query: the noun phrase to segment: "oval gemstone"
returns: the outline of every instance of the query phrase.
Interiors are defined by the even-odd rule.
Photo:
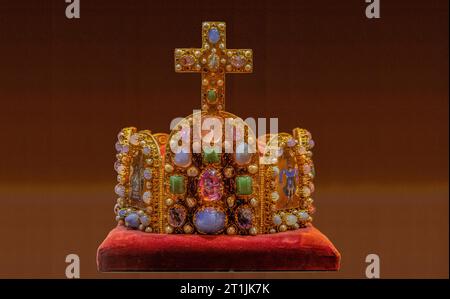
[[[151,192],[149,191],[145,191],[147,192],[144,192],[142,196],[142,200],[147,204],[149,204],[151,201]]]
[[[196,212],[195,215],[194,225],[200,233],[209,234],[214,234],[218,233],[224,229],[226,220],[226,216],[225,213],[212,207],[207,207]]]
[[[283,224],[282,223],[282,219],[280,215],[274,215],[273,218],[273,223],[278,226],[279,225]]]
[[[180,167],[184,167],[182,168],[188,167],[191,163],[191,154],[183,151],[179,151],[181,152],[175,154],[174,160],[174,164]]]
[[[200,194],[201,198],[206,201],[214,201],[219,200],[222,196],[223,187],[222,185],[222,181],[219,174],[217,170],[211,168],[205,170],[202,174],[200,178],[199,186]]]
[[[214,103],[215,102],[217,98],[217,94],[215,89],[210,89],[209,91],[208,89],[207,96],[208,100],[210,103]]]
[[[144,215],[140,217],[140,221],[142,225],[143,224],[144,226],[148,226],[150,223],[150,218],[148,216]]]
[[[247,60],[243,57],[239,55],[235,55],[230,58],[230,62],[232,66],[236,68],[240,68],[245,65],[246,61]]]
[[[249,152],[249,147],[247,143],[243,142],[240,142],[236,147],[235,160],[239,165],[243,165],[248,164],[251,160],[252,157],[250,153]]]
[[[118,211],[118,217],[119,215],[122,219],[123,218],[125,217],[127,213],[126,209],[122,209]]]
[[[146,168],[143,173],[143,175],[146,180],[150,180],[152,177],[152,172],[150,168]]]
[[[117,184],[115,187],[115,192],[118,196],[123,197],[125,194],[125,187],[123,185]]]
[[[301,221],[305,221],[308,220],[309,216],[309,214],[307,212],[303,211],[302,212],[298,212],[300,213],[298,214]]]
[[[181,227],[184,223],[185,222],[187,213],[185,208],[181,206],[175,206],[169,209],[169,216],[168,221],[171,226],[176,227]]]
[[[297,222],[297,217],[295,215],[291,214],[289,214],[286,218],[286,223],[287,225],[292,226],[296,224]]]
[[[220,40],[220,34],[218,29],[216,28],[211,28],[208,33],[208,39],[210,43],[215,44]]]
[[[211,54],[208,58],[208,67],[212,70],[216,70],[219,64],[219,59],[218,55],[214,54]]]
[[[134,228],[138,228],[140,223],[139,216],[135,213],[131,213],[126,217],[125,218],[125,222],[128,227]]]
[[[195,62],[195,58],[193,56],[189,55],[186,55],[182,56],[179,60],[180,64],[183,66],[192,66]]]
[[[251,208],[244,206],[242,206],[237,209],[236,214],[236,221],[239,227],[243,229],[249,229],[252,227],[253,223],[254,216]]]

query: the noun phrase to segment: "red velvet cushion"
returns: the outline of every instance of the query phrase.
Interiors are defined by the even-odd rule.
[[[329,240],[318,229],[311,227],[282,233],[251,236],[203,235],[180,235],[154,234],[131,230],[119,226],[112,230],[98,249],[97,256],[98,269],[103,272],[116,271],[161,271],[194,270],[304,270],[339,270],[340,254]]]

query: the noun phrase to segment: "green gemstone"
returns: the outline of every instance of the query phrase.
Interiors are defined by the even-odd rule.
[[[212,103],[216,102],[217,98],[217,93],[215,89],[212,89],[208,90],[207,94],[207,98],[210,103]]]
[[[203,155],[203,159],[204,163],[208,163],[208,164],[212,163],[216,163],[220,162],[220,156],[216,149],[212,148],[206,148],[204,151]]]
[[[249,176],[240,176],[236,178],[236,193],[239,195],[248,195],[252,194],[252,178]]]
[[[179,175],[174,175],[170,177],[170,192],[173,194],[181,194],[185,193],[185,190],[184,177]]]

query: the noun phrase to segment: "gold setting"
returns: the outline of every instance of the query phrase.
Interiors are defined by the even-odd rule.
[[[163,133],[153,134],[149,131],[138,131],[134,127],[125,128],[119,133],[116,147],[118,151],[115,166],[118,184],[114,187],[118,196],[114,210],[118,223],[132,229],[137,229],[149,233],[186,234],[207,233],[198,229],[196,215],[209,207],[224,214],[224,225],[214,234],[247,235],[282,232],[307,226],[311,223],[314,211],[312,195],[314,188],[313,179],[315,175],[312,157],[312,149],[314,145],[311,135],[307,130],[296,128],[291,134],[285,133],[267,135],[267,140],[257,139],[249,126],[236,116],[223,110],[225,106],[225,73],[250,73],[253,69],[253,53],[251,49],[226,49],[226,25],[222,22],[203,22],[202,27],[202,48],[179,48],[174,50],[175,72],[186,72],[201,73],[201,112],[184,118],[169,134]],[[218,118],[223,124],[225,119],[232,119],[233,125],[244,124],[246,128],[243,133],[244,141],[249,145],[256,145],[257,152],[249,154],[248,159],[238,159],[236,155],[236,142],[225,142],[221,144],[221,152],[218,160],[205,161],[202,144],[191,136],[189,142],[189,163],[174,164],[175,154],[169,149],[181,134],[184,127],[192,128],[196,115],[203,119],[210,117]],[[208,169],[215,170],[220,183],[220,198],[213,201],[204,200],[200,186],[203,175]],[[251,178],[252,190],[251,194],[236,194],[236,179],[240,176],[247,176]],[[170,176],[179,176],[183,178],[184,192],[180,194],[172,194],[170,188]],[[175,226],[170,214],[171,209],[182,209],[186,215],[179,224]],[[282,184],[287,184],[288,175],[282,163],[289,163],[289,193],[283,193]],[[239,211],[247,210],[247,219],[239,219]],[[165,147],[165,155],[161,154],[161,147]],[[226,149],[233,149],[233,153],[228,153]],[[274,148],[283,153],[273,152]],[[225,126],[221,135],[225,136]],[[290,162],[282,162],[288,157]]]

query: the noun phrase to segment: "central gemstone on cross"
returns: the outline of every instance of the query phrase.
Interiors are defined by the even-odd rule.
[[[200,196],[202,200],[209,201],[215,201],[221,199],[223,190],[222,180],[218,170],[211,168],[205,170],[202,174],[200,178],[199,185],[199,190]]]

